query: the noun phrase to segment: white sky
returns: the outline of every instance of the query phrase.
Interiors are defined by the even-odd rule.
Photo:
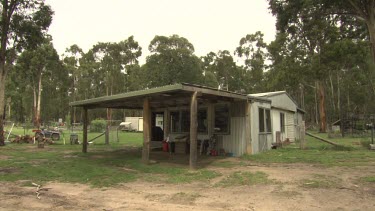
[[[66,48],[74,44],[82,48],[85,52],[98,42],[118,42],[126,39],[132,35],[142,48],[142,56],[139,62],[144,63],[145,57],[149,55],[148,46],[155,35],[169,36],[175,34],[187,38],[194,46],[196,56],[203,56],[211,51],[228,50],[233,53],[241,38],[247,34],[251,34],[257,31],[263,32],[267,43],[273,40],[275,35],[275,18],[269,13],[267,0],[105,0],[45,0],[51,6],[55,13],[49,32],[53,37],[53,43],[59,54],[63,54]]]

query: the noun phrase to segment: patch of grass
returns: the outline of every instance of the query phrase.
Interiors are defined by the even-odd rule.
[[[226,168],[231,168],[237,166],[242,165],[241,163],[229,161],[223,161],[217,160],[219,161],[214,161],[214,162],[210,164],[212,166]]]
[[[268,175],[266,173],[258,171],[254,173],[248,172],[242,172],[238,171],[233,173],[218,183],[217,182],[217,186],[223,187],[238,186],[248,185],[265,184],[273,183],[273,181],[268,179]]]
[[[198,170],[200,171],[191,172],[187,172],[183,174],[179,174],[173,175],[170,176],[170,179],[168,179],[169,182],[177,184],[180,183],[190,183],[196,181],[202,182],[208,181],[212,179],[221,175],[221,174],[214,171],[206,170]]]
[[[334,188],[339,187],[342,181],[339,178],[331,176],[315,174],[312,179],[307,179],[301,180],[301,186],[307,188]]]
[[[293,197],[303,195],[300,192],[288,190],[283,190],[279,191],[273,191],[272,193],[280,197]]]
[[[132,142],[122,141],[117,144],[108,145],[89,145],[89,152],[86,154],[81,152],[82,145],[51,145],[47,146],[43,149],[37,149],[35,145],[29,144],[8,144],[2,148],[2,154],[8,158],[0,160],[0,181],[12,181],[25,180],[41,184],[51,181],[78,183],[88,184],[95,187],[106,187],[137,180],[153,181],[157,180],[168,183],[177,183],[204,182],[221,175],[215,171],[205,170],[201,170],[190,172],[187,166],[172,166],[165,163],[160,163],[149,165],[144,165],[141,161],[141,152],[140,148],[132,146]]]
[[[125,143],[129,146],[134,146],[138,147],[142,146],[143,134],[144,133],[132,132],[128,132],[120,131],[118,132],[119,142],[117,142],[117,133],[116,131],[112,131],[111,130],[110,135],[111,146],[123,145]],[[72,132],[71,130],[65,130],[60,133],[60,140],[55,142],[56,145],[63,145],[65,139],[66,146],[70,145],[69,139],[70,141],[70,136]],[[31,129],[27,130],[25,130],[21,127],[14,127],[12,131],[12,134],[17,135],[27,135],[34,136],[34,134]],[[100,137],[96,139],[95,138],[93,145],[104,145],[105,143],[105,137],[104,135]],[[100,135],[102,133],[94,132],[88,132],[88,139],[89,141],[94,138]],[[78,134],[78,138],[81,143],[83,140],[83,132],[81,131],[75,131],[72,133]],[[10,128],[5,128],[9,131]]]
[[[369,148],[370,144],[371,144],[371,140],[369,139],[362,139],[360,142],[361,146],[365,148]]]
[[[364,182],[375,183],[375,176],[370,176],[366,177],[361,177],[360,180]]]
[[[198,197],[201,197],[201,195],[197,193],[190,193],[180,192],[171,196],[168,202],[172,202],[178,204],[190,205],[193,204]]]
[[[275,150],[271,150],[253,155],[245,155],[241,157],[245,160],[263,163],[305,163],[318,164],[330,167],[331,166],[347,166],[351,167],[358,166],[365,166],[372,165],[375,161],[375,153],[358,145],[350,145],[354,142],[358,143],[360,139],[354,138],[336,139],[335,142],[341,144],[341,147],[335,147],[307,136],[307,150],[301,150],[294,144]]]

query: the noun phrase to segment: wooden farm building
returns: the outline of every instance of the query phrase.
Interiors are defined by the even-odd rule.
[[[299,108],[297,103],[293,99],[286,91],[277,91],[275,92],[270,92],[253,94],[249,94],[249,96],[256,97],[260,97],[265,98],[271,100],[272,125],[273,131],[273,139],[276,143],[277,136],[276,138],[276,133],[280,133],[280,138],[282,142],[287,139],[292,142],[299,139],[301,135],[301,129],[303,122],[305,112]]]
[[[154,141],[152,132],[156,124],[156,117],[163,116],[162,134],[164,139],[168,138],[169,141],[174,144],[175,153],[190,153],[190,167],[195,169],[197,156],[202,153],[202,149],[208,145],[212,148],[213,147],[218,151],[222,151],[233,156],[240,156],[246,153],[251,154],[255,154],[271,148],[271,144],[274,142],[272,120],[272,108],[282,109],[283,107],[278,108],[271,98],[237,93],[196,85],[182,83],[155,88],[96,98],[70,103],[71,106],[83,107],[84,111],[84,137],[83,151],[87,152],[87,126],[88,124],[87,113],[90,109],[99,108],[130,109],[143,109],[143,132],[144,138],[142,158],[146,164],[149,160],[150,146],[152,141]],[[296,110],[286,109],[285,112],[297,112]]]

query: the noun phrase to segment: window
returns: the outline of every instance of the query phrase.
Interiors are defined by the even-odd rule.
[[[259,132],[271,132],[271,118],[270,109],[260,108],[259,109]]]
[[[265,132],[264,117],[264,110],[263,108],[259,108],[259,132]]]
[[[190,130],[190,112],[185,110],[186,111],[181,111],[181,132],[189,132]]]
[[[266,130],[267,132],[271,132],[271,118],[270,109],[265,109],[266,115]]]
[[[215,107],[215,124],[214,128],[215,132],[220,133],[229,133],[229,109],[228,105],[218,105],[216,106]]]
[[[171,124],[171,132],[179,132],[180,121],[180,117],[179,112],[175,111],[177,112],[170,112]]]
[[[207,109],[199,109],[198,112],[197,116],[198,122],[198,132],[202,133],[206,133],[208,132],[207,117]]]
[[[177,133],[181,132],[185,133],[190,132],[190,111],[188,110],[183,110],[181,111],[176,111],[170,112],[171,120],[171,132]],[[199,109],[197,113],[198,128],[198,132],[201,133],[207,133],[208,131],[207,116],[207,110],[206,108],[204,109]]]
[[[285,114],[284,113],[280,113],[280,128],[281,132],[285,132]]]

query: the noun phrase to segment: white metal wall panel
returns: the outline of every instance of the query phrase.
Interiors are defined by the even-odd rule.
[[[286,138],[289,138],[290,141],[294,141],[295,139],[295,130],[294,132],[295,128],[294,119],[294,114],[290,112],[285,113],[286,115]]]
[[[226,152],[230,152],[234,154],[234,156],[240,156],[246,153],[246,149],[245,130],[246,126],[245,117],[232,117],[231,120],[230,131],[230,135],[223,135],[222,143],[222,147]]]

